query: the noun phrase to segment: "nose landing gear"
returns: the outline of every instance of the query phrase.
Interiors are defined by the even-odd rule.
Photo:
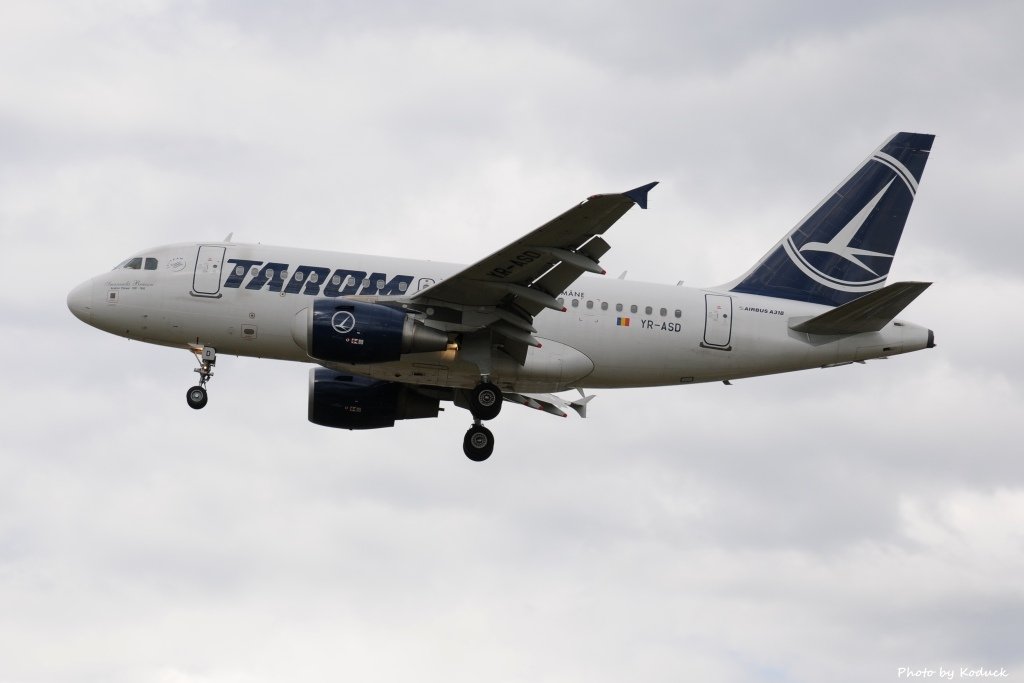
[[[213,368],[216,362],[216,350],[212,347],[192,348],[200,367],[193,369],[200,377],[199,384],[188,389],[186,399],[189,407],[197,410],[205,407],[208,401],[208,395],[205,385],[213,375]]]

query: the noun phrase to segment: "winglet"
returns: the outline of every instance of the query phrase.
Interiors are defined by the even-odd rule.
[[[658,180],[623,193],[627,197],[633,201],[643,209],[647,209],[647,196],[650,190],[658,184]]]
[[[580,390],[581,398],[569,403],[569,407],[573,408],[580,416],[582,419],[587,417],[586,411],[587,405],[597,395],[583,395],[582,389]]]

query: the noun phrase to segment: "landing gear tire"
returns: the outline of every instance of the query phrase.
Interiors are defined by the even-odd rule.
[[[216,350],[212,347],[193,347],[192,351],[195,355],[200,366],[194,370],[200,377],[199,384],[188,389],[186,396],[189,407],[196,410],[204,408],[209,400],[205,385],[213,375],[213,368],[216,362]]]
[[[481,462],[489,458],[493,451],[494,447],[494,437],[490,430],[478,424],[471,427],[467,432],[464,438],[464,453],[471,460],[475,462]]]
[[[477,420],[490,420],[495,418],[501,411],[503,400],[501,389],[497,386],[489,382],[481,382],[470,392],[470,411]]]
[[[208,403],[208,395],[205,388],[197,385],[192,387],[187,391],[186,398],[189,406],[194,409],[202,409]]]

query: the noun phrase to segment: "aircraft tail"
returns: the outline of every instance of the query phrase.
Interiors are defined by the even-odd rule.
[[[746,274],[724,287],[731,291],[839,306],[883,287],[900,239],[934,139],[934,135],[900,132],[889,138],[834,190],[830,193]]]

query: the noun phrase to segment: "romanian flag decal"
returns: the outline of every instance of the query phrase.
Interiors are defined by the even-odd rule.
[[[628,327],[630,324],[630,317],[617,317],[616,321],[616,325],[619,326]]]

